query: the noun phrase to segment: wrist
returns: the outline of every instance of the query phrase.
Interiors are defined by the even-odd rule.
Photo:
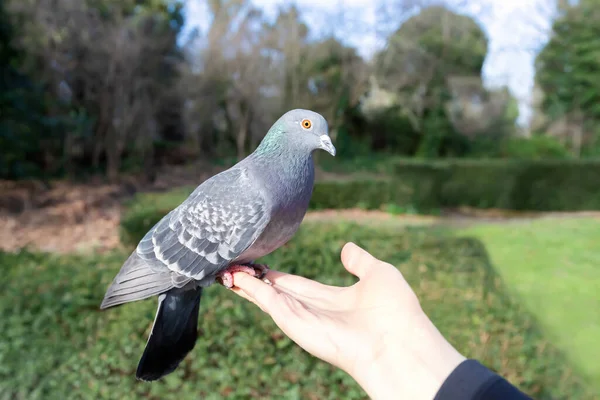
[[[374,358],[372,362],[358,367],[355,374],[351,374],[372,399],[380,400],[404,398],[418,400],[433,400],[443,383],[455,368],[466,359],[445,339],[425,314],[415,318],[411,327],[402,329],[393,335],[388,335],[380,344],[375,344]]]

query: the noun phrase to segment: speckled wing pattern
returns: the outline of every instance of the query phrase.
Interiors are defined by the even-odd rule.
[[[140,242],[136,250],[138,256],[154,268],[164,266],[176,274],[173,279],[187,280],[191,278],[200,281],[204,279],[212,280],[216,274],[226,267],[254,243],[269,222],[269,204],[263,194],[251,180],[246,169],[237,168],[225,171],[208,180],[194,191],[185,202],[165,216]]]

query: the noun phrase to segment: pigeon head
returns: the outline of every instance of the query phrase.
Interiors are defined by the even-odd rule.
[[[262,151],[274,150],[276,148],[311,153],[316,150],[322,149],[335,156],[336,150],[329,136],[328,124],[324,117],[318,113],[309,110],[299,109],[294,109],[286,113],[277,120],[270,129],[257,150]]]

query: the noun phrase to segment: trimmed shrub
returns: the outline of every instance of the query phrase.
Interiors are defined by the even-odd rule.
[[[537,135],[530,138],[508,138],[501,146],[500,152],[503,157],[517,159],[567,159],[572,156],[567,148],[554,137],[543,135]]]
[[[314,210],[323,209],[346,209],[351,208],[374,209],[380,209],[383,205],[390,204],[405,204],[409,203],[412,196],[412,188],[395,179],[371,179],[373,180],[339,181],[328,181],[316,183],[314,189],[309,208]]]
[[[480,208],[491,208],[514,209],[512,196],[520,171],[520,164],[512,161],[469,161],[471,162],[453,163],[444,171],[444,179],[440,181],[440,188],[438,194],[437,202],[447,207],[465,205]]]
[[[534,211],[575,211],[600,209],[600,160],[457,160],[426,162],[404,161],[397,162],[394,175],[403,182],[410,182],[417,196],[411,200],[419,209],[425,206],[449,207],[468,206],[482,208],[497,208]]]
[[[513,192],[513,208],[519,210],[562,211],[600,210],[600,161],[547,161],[545,162],[529,162],[520,173]]]
[[[415,210],[422,213],[434,212],[441,208],[467,206],[479,208],[495,208],[528,211],[561,211],[600,210],[600,161],[557,160],[553,161],[486,160],[412,161],[403,160],[394,164],[392,177],[387,178],[328,181],[316,182],[309,208],[313,210],[358,208],[367,209],[386,209],[390,206]],[[177,206],[194,190],[192,186],[169,192],[137,195],[121,218],[121,237],[124,244],[135,245],[150,228],[171,210]]]

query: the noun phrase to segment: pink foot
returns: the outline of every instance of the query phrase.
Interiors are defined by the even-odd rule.
[[[238,272],[244,272],[256,278],[261,279],[265,276],[269,269],[266,265],[262,264],[249,264],[247,265],[234,265],[230,266],[226,269],[218,274],[217,277],[226,288],[230,289],[234,286],[233,281],[233,273]]]

